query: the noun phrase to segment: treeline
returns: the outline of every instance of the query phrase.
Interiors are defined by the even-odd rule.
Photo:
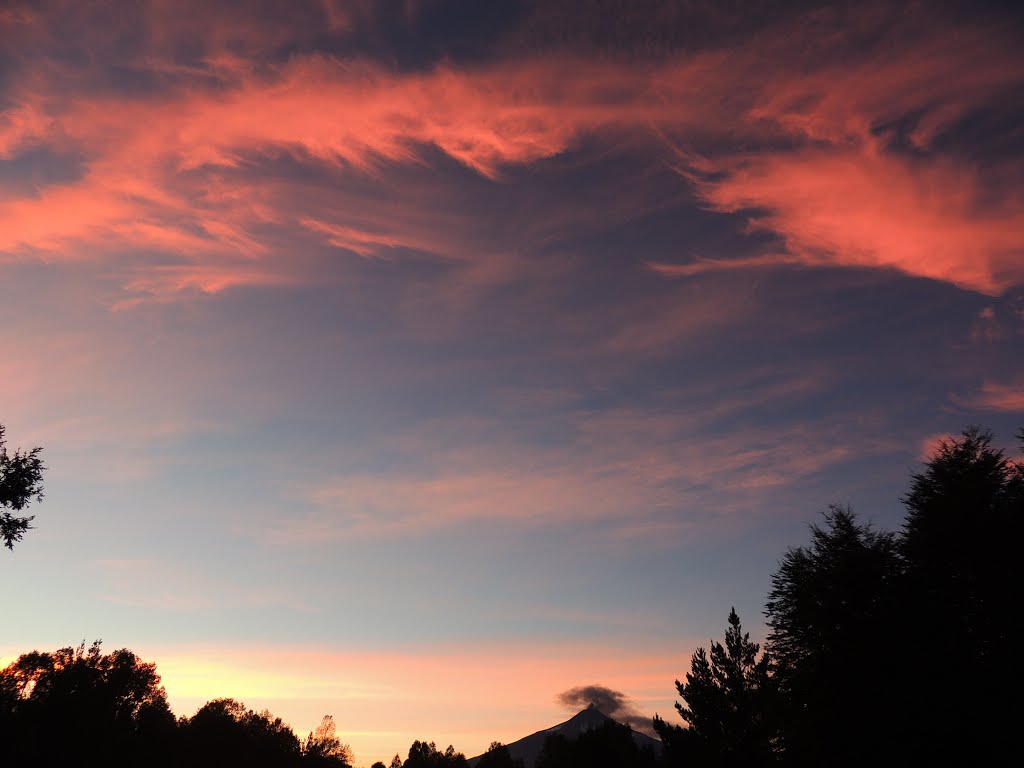
[[[25,766],[225,766],[339,768],[351,764],[351,753],[335,734],[335,724],[329,716],[301,742],[288,725],[268,712],[254,712],[233,699],[212,699],[189,718],[175,719],[169,707],[154,664],[141,661],[133,652],[123,649],[104,655],[98,641],[90,646],[68,647],[52,652],[24,654],[0,673],[0,764],[14,768]]]
[[[1017,764],[1016,720],[1022,655],[1015,647],[1020,617],[1024,467],[993,447],[989,432],[973,429],[940,444],[902,499],[908,513],[899,532],[878,530],[847,508],[832,507],[811,531],[809,544],[786,551],[772,577],[765,613],[769,630],[764,649],[751,641],[732,610],[723,642],[697,649],[683,681],[676,681],[682,726],[654,717],[665,750],[659,755],[637,746],[628,727],[611,723],[572,740],[550,735],[534,768],[734,768],[754,766],[956,765]],[[338,738],[330,716],[303,740],[270,712],[256,712],[229,698],[210,701],[191,717],[174,718],[154,666],[125,649],[106,654],[98,644],[25,654],[0,672],[0,764],[11,767],[56,765],[103,766],[351,766],[353,754]],[[38,449],[0,464],[4,507],[20,511],[28,494],[40,494]],[[450,746],[442,752],[433,742],[415,741],[406,756],[372,768],[468,768],[466,757]],[[475,768],[522,768],[505,747],[495,742]],[[32,519],[4,513],[5,544],[16,541]]]
[[[571,739],[559,733],[548,734],[533,766],[524,766],[523,761],[514,757],[507,746],[493,741],[488,750],[475,761],[474,768],[621,768],[627,766],[631,768],[662,768],[663,762],[651,748],[638,745],[629,726],[610,720]],[[409,751],[408,758],[404,761],[396,754],[389,767],[385,767],[383,763],[375,763],[371,768],[470,768],[467,758],[450,746],[443,752],[433,744],[415,741]]]
[[[877,530],[846,508],[832,507],[821,525],[811,526],[811,543],[786,552],[773,576],[765,613],[769,630],[763,654],[744,632],[733,610],[724,641],[694,653],[689,674],[675,685],[684,702],[675,705],[687,728],[654,719],[670,767],[731,766],[977,765],[1018,764],[1019,740],[1013,737],[1020,708],[1021,652],[1015,647],[1020,617],[1024,467],[993,448],[991,434],[973,427],[957,439],[943,441],[903,497],[907,517],[898,532]]]
[[[250,768],[350,768],[354,760],[350,748],[337,737],[334,720],[326,715],[317,728],[301,741],[287,724],[267,711],[258,712],[231,698],[211,700],[190,717],[174,718],[154,663],[144,662],[127,648],[104,654],[98,641],[89,646],[67,647],[53,652],[27,652],[0,672],[0,765],[9,768],[52,766],[188,768],[221,768],[228,765]],[[635,744],[630,727],[610,721],[571,740],[555,733],[549,736],[533,768],[621,768],[660,768],[656,754]],[[404,760],[397,753],[388,766],[378,761],[371,768],[470,768],[466,756],[449,745],[444,751],[431,742],[415,740]],[[503,745],[495,741],[476,763],[475,768],[525,768]]]

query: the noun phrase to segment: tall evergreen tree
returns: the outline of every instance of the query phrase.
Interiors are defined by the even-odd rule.
[[[779,684],[787,760],[796,765],[860,765],[887,758],[894,742],[886,728],[875,723],[898,715],[896,704],[883,689],[898,686],[899,665],[888,651],[892,645],[897,583],[901,569],[895,536],[859,522],[851,510],[834,505],[825,515],[825,526],[811,525],[811,545],[788,550],[773,577],[766,612],[769,626],[768,649],[775,661]]]
[[[771,714],[774,703],[775,685],[770,670],[770,657],[765,653],[758,659],[759,645],[750,641],[749,634],[743,632],[738,615],[733,608],[729,615],[724,645],[712,641],[710,658],[702,646],[691,657],[691,671],[685,675],[685,683],[676,680],[676,689],[687,705],[676,702],[676,710],[690,728],[683,729],[669,725],[659,718],[655,718],[655,727],[666,746],[670,763],[716,766],[754,766],[772,764],[776,758],[777,740]]]
[[[1022,569],[1021,545],[1024,522],[1024,468],[992,445],[992,433],[975,427],[964,431],[960,438],[942,441],[921,472],[915,474],[904,502],[908,512],[900,545],[906,562],[905,602],[917,634],[928,638],[914,656],[912,688],[919,692],[920,704],[912,710],[910,722],[925,759],[952,759],[963,764],[988,762],[1009,749],[1008,735],[1017,728],[1017,681],[1024,678],[1013,615],[1020,600]],[[950,722],[948,703],[951,691],[957,692],[957,716]]]

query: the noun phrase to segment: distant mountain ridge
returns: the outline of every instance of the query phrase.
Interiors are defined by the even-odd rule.
[[[528,736],[506,745],[513,759],[521,759],[526,768],[533,768],[543,748],[545,740],[549,735],[558,734],[570,740],[577,738],[583,733],[603,726],[609,722],[618,722],[603,713],[592,704],[568,720],[552,727],[538,731]],[[640,748],[652,748],[659,755],[663,748],[662,741],[636,731],[631,728],[632,739]],[[470,766],[475,767],[482,755],[469,759]]]

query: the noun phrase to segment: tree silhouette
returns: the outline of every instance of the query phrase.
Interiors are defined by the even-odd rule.
[[[21,511],[30,504],[32,500],[41,500],[43,494],[42,473],[45,468],[40,457],[42,449],[38,446],[25,453],[19,449],[12,453],[7,452],[5,438],[5,427],[0,423],[0,510],[0,536],[7,548],[13,550],[13,545],[21,540],[25,532],[30,529],[34,516],[22,516],[13,514]]]
[[[267,711],[255,712],[232,698],[210,700],[191,717],[174,720],[154,664],[144,662],[126,648],[105,655],[98,640],[90,646],[66,647],[53,652],[30,651],[0,671],[0,764],[5,768],[68,765],[110,768],[134,766],[214,768],[241,765],[257,768],[321,767],[348,768],[353,759],[349,748],[338,739],[333,718],[328,714],[302,744],[289,726]],[[450,747],[439,765],[455,768],[465,764],[463,755],[452,756]]]
[[[407,759],[403,764],[403,768],[468,768],[468,761],[463,753],[455,751],[453,746],[449,745],[444,752],[439,751],[434,742],[422,742],[417,740],[411,745]]]
[[[1007,746],[1006,739],[1016,729],[1015,681],[1024,677],[1014,624],[1008,614],[1019,603],[1022,575],[1020,545],[1024,522],[1024,468],[992,446],[992,433],[972,426],[957,439],[943,440],[920,472],[913,475],[910,490],[903,500],[908,512],[901,543],[906,565],[905,603],[916,630],[930,639],[916,656],[911,684],[921,697],[910,722],[926,759],[947,759],[964,764],[992,762]],[[961,709],[955,729],[947,728],[948,714],[943,703],[948,695],[949,681],[955,681],[958,697],[969,704]]]
[[[1002,612],[1019,594],[1021,569],[1019,551],[1024,515],[1024,467],[1006,458],[1002,451],[991,447],[992,435],[975,427],[963,432],[962,439],[942,441],[922,472],[913,476],[910,492],[903,498],[908,511],[901,542],[909,576],[931,610],[938,612],[946,634],[984,666],[994,657],[1002,658],[1011,640],[1011,629]]]
[[[336,736],[336,726],[332,715],[325,715],[320,723],[314,731],[310,733],[302,747],[302,752],[305,764],[317,766],[350,766],[353,760],[351,749]]]
[[[476,768],[523,768],[523,764],[522,760],[513,759],[508,747],[500,742],[492,742],[487,750],[479,759],[476,764]]]
[[[739,617],[733,608],[729,614],[724,646],[712,641],[710,659],[702,646],[691,657],[691,671],[685,675],[685,683],[676,680],[676,689],[688,706],[676,702],[676,710],[689,726],[686,731],[655,717],[655,728],[664,741],[670,763],[724,766],[747,766],[768,764],[774,760],[777,747],[777,738],[772,724],[771,709],[774,703],[775,685],[770,672],[770,657],[765,653],[758,659],[759,645],[750,641],[749,634],[743,633]]]
[[[266,711],[258,712],[248,709],[240,702],[227,698],[211,700],[198,710],[193,717],[182,721],[180,725],[182,740],[183,764],[201,768],[240,765],[262,768],[297,766],[301,764],[302,754],[299,741],[289,726]]]
[[[86,649],[84,644],[47,653],[33,652],[21,656],[0,673],[0,741],[4,749],[4,766],[73,764],[121,766],[170,764],[170,751],[176,726],[154,665],[144,662],[126,649],[103,655],[99,640]]]
[[[898,713],[886,710],[897,703],[878,689],[895,685],[901,669],[885,650],[891,642],[896,619],[895,596],[901,568],[894,534],[875,530],[868,524],[860,524],[851,510],[833,505],[825,515],[825,526],[811,525],[811,545],[788,550],[773,577],[766,612],[770,631],[767,644],[776,664],[782,696],[787,755],[791,763],[804,765],[858,765],[889,757],[891,742],[885,729],[864,726],[865,713],[883,720]]]

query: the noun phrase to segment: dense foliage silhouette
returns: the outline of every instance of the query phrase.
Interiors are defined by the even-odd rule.
[[[487,750],[480,758],[477,762],[475,768],[524,768],[523,761],[514,759],[508,747],[500,742],[492,742]]]
[[[416,740],[410,747],[406,761],[402,764],[402,768],[468,768],[468,761],[463,753],[456,751],[450,744],[444,752],[439,751],[434,742],[423,742]]]
[[[993,764],[1021,751],[1015,739],[1017,681],[1024,677],[1014,645],[1015,616],[1022,581],[1019,549],[1024,518],[1024,468],[993,447],[991,433],[971,427],[958,438],[942,441],[921,472],[912,475],[910,490],[903,500],[908,513],[901,532],[880,531],[860,521],[851,509],[835,506],[825,513],[823,525],[811,525],[811,543],[786,551],[773,575],[765,613],[770,630],[756,690],[770,693],[753,706],[741,695],[746,677],[725,671],[730,645],[739,646],[739,622],[731,617],[725,645],[709,662],[702,648],[694,654],[686,684],[675,683],[687,706],[676,705],[688,728],[669,725],[656,717],[655,726],[665,743],[668,764],[692,766],[746,765],[831,766],[907,764],[960,765]],[[753,744],[763,747],[733,761]]]
[[[335,737],[333,720],[327,717],[302,745],[289,726],[266,711],[258,714],[233,699],[216,699],[203,706],[190,718],[174,719],[154,664],[141,661],[134,653],[124,649],[104,655],[97,640],[87,650],[84,644],[51,652],[33,652],[23,655],[0,672],[0,763],[7,768],[35,766],[193,766],[197,768],[244,765],[256,768],[276,766],[349,766],[352,753]]]
[[[910,686],[918,694],[910,721],[924,754],[933,759],[951,760],[962,764],[991,762],[1020,750],[1008,740],[1018,725],[1019,706],[1009,705],[1020,693],[1016,682],[1024,678],[1015,621],[1022,585],[1021,545],[1024,522],[1024,467],[993,447],[991,433],[976,427],[966,430],[960,439],[942,441],[923,471],[913,475],[909,493],[903,499],[908,512],[900,542],[906,577],[901,599],[917,634],[929,640],[914,656]],[[951,690],[963,705],[956,708],[955,727],[951,728],[949,702]],[[1017,436],[1024,443],[1024,431]]]
[[[5,427],[0,423],[0,511],[0,537],[7,548],[12,550],[15,543],[21,541],[24,533],[32,527],[31,522],[35,517],[13,514],[20,512],[34,500],[41,500],[43,495],[42,474],[45,468],[40,455],[42,450],[39,446],[25,452],[18,448],[12,453],[7,452],[5,438]]]
[[[3,746],[4,766],[64,765],[115,766],[170,764],[169,748],[173,745],[176,724],[153,664],[143,662],[131,652],[123,649],[103,655],[98,641],[90,646],[66,647],[53,652],[32,652],[21,656],[0,673],[0,742]]]
[[[203,767],[223,766],[237,764],[257,767],[268,766],[298,766],[302,760],[299,740],[288,726],[268,712],[257,713],[232,699],[218,699],[209,702],[197,711],[193,717],[181,722],[181,752],[184,764]]]
[[[778,714],[785,724],[787,758],[792,765],[862,765],[884,759],[893,747],[885,729],[864,726],[863,719],[868,711],[887,720],[898,715],[892,698],[879,699],[879,685],[889,685],[904,677],[897,657],[887,653],[898,618],[895,608],[895,590],[901,569],[895,534],[874,530],[870,524],[860,524],[851,510],[833,506],[825,515],[825,526],[811,525],[811,545],[788,550],[774,574],[765,613],[770,630],[767,642],[775,661],[776,679],[781,692]]]

